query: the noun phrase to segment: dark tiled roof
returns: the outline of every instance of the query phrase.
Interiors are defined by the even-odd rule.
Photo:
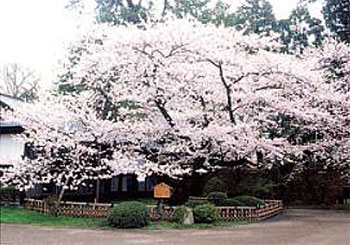
[[[10,123],[2,121],[0,121],[0,134],[13,134],[22,133],[24,130],[22,126],[18,124]]]

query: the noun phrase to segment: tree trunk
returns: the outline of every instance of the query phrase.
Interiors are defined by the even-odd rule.
[[[100,192],[100,179],[97,179],[96,184],[96,193],[95,200],[95,204],[99,202]]]
[[[63,185],[57,200],[55,204],[54,211],[54,215],[57,216],[57,211],[58,209],[64,194],[65,190],[65,186],[67,186],[70,179],[70,177],[67,177],[66,181],[65,179],[64,187]]]

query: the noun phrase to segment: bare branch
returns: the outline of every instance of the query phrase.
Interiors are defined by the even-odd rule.
[[[15,98],[19,98],[29,100],[34,100],[33,96],[38,92],[40,79],[38,77],[36,73],[32,70],[22,66],[16,63],[10,63],[8,64],[4,64],[1,70],[0,77],[0,88],[1,92],[11,96]]]

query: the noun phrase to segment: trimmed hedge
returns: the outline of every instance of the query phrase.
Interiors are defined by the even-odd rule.
[[[220,192],[225,189],[226,185],[224,182],[224,181],[217,177],[212,177],[214,178],[209,179],[207,183],[205,185],[204,190],[204,194],[207,195],[212,192]]]
[[[207,201],[202,201],[200,202],[196,201],[198,202],[194,201],[189,201],[185,203],[185,206],[193,209],[194,208],[201,205],[206,204],[211,204]]]
[[[211,192],[207,197],[209,202],[217,206],[221,205],[222,202],[226,199],[227,199],[227,194],[223,192]]]
[[[123,202],[115,206],[111,209],[109,214],[107,218],[107,221],[110,226],[121,228],[140,228],[148,225],[149,219],[149,212],[147,207],[144,203],[133,201],[128,202]]]
[[[225,199],[225,200],[221,202],[220,206],[229,206],[233,207],[234,206],[244,206],[246,205],[241,202],[233,198],[228,198],[230,199]]]
[[[210,204],[203,204],[194,208],[193,211],[194,219],[195,223],[214,223],[217,219],[217,210],[214,205]]]
[[[239,196],[232,199],[234,199],[235,200],[243,204],[245,205],[243,206],[253,206],[257,207],[265,204],[263,200],[252,196]]]

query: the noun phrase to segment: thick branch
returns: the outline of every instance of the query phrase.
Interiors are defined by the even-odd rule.
[[[154,101],[157,107],[160,111],[163,116],[167,122],[168,122],[169,126],[173,128],[175,126],[175,122],[174,124],[173,120],[167,111],[164,106],[164,102],[163,104],[159,99],[155,99]]]
[[[208,61],[219,69],[219,74],[221,81],[225,88],[226,92],[227,101],[229,117],[231,122],[234,124],[236,124],[235,118],[234,118],[232,102],[231,95],[231,87],[226,81],[223,70],[222,66],[222,62],[216,63],[213,61],[209,59],[208,60]],[[243,79],[242,77],[240,80]]]
[[[230,121],[234,124],[236,124],[234,117],[233,111],[232,109],[233,105],[232,107],[231,90],[231,86],[226,82],[225,77],[223,73],[223,70],[221,62],[219,65],[219,70],[221,82],[222,82],[225,88],[226,92],[227,100],[228,110]]]

